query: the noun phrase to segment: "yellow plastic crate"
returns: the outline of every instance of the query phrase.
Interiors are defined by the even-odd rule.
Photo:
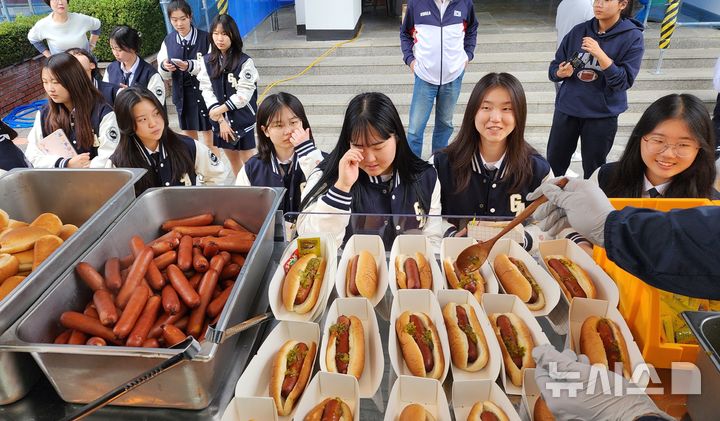
[[[647,284],[615,265],[608,257],[604,248],[595,247],[593,258],[616,283],[620,292],[619,311],[627,322],[634,337],[642,353],[644,360],[658,368],[670,368],[673,361],[694,362],[699,349],[698,345],[661,342],[660,295],[659,290]],[[720,205],[720,201],[713,201],[706,199],[609,199],[614,207],[619,210],[628,206],[642,208],[649,208],[664,211],[675,209],[712,205]]]

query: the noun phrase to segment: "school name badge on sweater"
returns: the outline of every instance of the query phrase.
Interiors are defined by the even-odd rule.
[[[455,10],[454,12],[454,16],[457,17],[462,17],[462,13],[461,11]]]

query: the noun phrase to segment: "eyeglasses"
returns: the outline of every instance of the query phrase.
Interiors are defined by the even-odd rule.
[[[610,4],[610,3],[617,1],[616,0],[593,0],[593,4],[606,5]],[[619,0],[617,0],[618,1],[619,3]]]
[[[686,158],[692,156],[700,147],[696,144],[687,142],[687,141],[675,144],[669,144],[663,137],[655,136],[650,136],[641,138],[647,143],[649,152],[659,154],[664,152],[669,148],[671,148],[677,157]]]

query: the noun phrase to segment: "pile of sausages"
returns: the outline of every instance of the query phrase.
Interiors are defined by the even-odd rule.
[[[60,323],[65,329],[53,342],[57,344],[118,345],[155,348],[164,346],[169,347],[182,341],[189,335],[203,341],[208,325],[217,322],[256,236],[232,219],[226,219],[222,225],[213,225],[214,216],[209,213],[191,217],[165,221],[160,228],[168,233],[146,244],[139,236],[133,236],[130,242],[131,254],[121,258],[113,257],[105,262],[103,274],[86,262],[79,262],[75,269],[78,276],[93,292],[92,300],[86,304],[83,312],[67,311],[60,316]]]

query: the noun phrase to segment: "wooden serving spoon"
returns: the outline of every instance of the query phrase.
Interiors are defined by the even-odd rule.
[[[542,195],[528,206],[518,215],[500,232],[494,237],[486,241],[472,245],[463,250],[458,256],[456,262],[458,268],[465,273],[476,271],[484,264],[487,259],[491,249],[500,238],[509,232],[516,226],[524,221],[537,210],[539,206],[547,202],[547,198]],[[566,178],[562,178],[555,184],[563,189],[569,180]]]

